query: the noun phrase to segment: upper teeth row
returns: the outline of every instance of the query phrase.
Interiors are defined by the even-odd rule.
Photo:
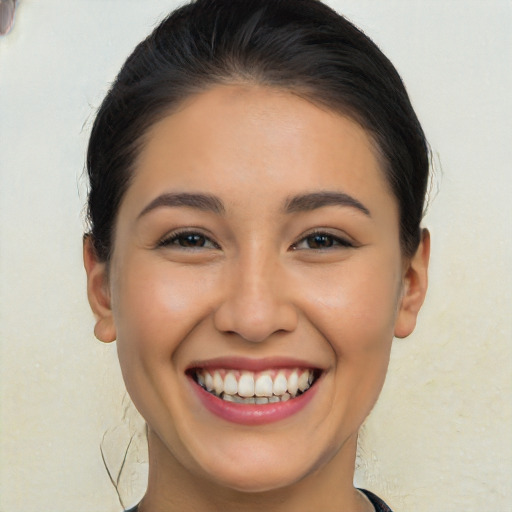
[[[313,370],[302,370],[296,369],[292,370],[266,371],[257,374],[247,371],[223,370],[216,370],[212,371],[203,369],[196,372],[196,377],[199,384],[207,390],[214,393],[219,396],[223,393],[226,395],[237,395],[244,398],[253,397],[263,397],[282,396],[287,393],[293,397],[297,395],[299,391],[303,392],[309,388],[313,380]]]

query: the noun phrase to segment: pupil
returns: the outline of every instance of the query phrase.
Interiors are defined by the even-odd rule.
[[[181,244],[182,246],[191,247],[200,247],[204,246],[205,240],[206,239],[202,236],[197,234],[190,234],[188,235],[184,235],[181,240]]]
[[[320,248],[331,247],[333,244],[332,238],[330,236],[326,235],[316,235],[309,237],[308,241],[311,248]]]

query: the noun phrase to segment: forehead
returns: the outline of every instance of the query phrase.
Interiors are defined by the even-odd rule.
[[[381,168],[374,143],[362,127],[351,119],[320,107],[286,90],[250,85],[218,86],[189,98],[174,112],[155,124],[146,134],[143,147],[137,160],[133,179],[125,200],[130,201],[135,194],[141,202],[148,202],[156,195],[167,192],[205,192],[225,197],[229,205],[247,208],[254,203],[271,207],[273,201],[309,191],[334,190],[359,196],[365,200],[384,199],[390,209],[397,209]]]

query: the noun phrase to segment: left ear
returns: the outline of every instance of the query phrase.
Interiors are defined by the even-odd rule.
[[[394,335],[399,338],[404,338],[411,334],[415,328],[417,316],[425,298],[428,284],[428,267],[430,252],[430,234],[427,229],[423,229],[422,234],[421,241],[416,252],[409,261],[403,277],[403,288],[396,321]]]

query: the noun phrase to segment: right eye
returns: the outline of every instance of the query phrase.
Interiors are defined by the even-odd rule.
[[[180,248],[192,250],[199,249],[219,249],[220,247],[208,237],[201,233],[192,231],[184,231],[182,232],[172,233],[164,238],[158,243],[158,247]]]

